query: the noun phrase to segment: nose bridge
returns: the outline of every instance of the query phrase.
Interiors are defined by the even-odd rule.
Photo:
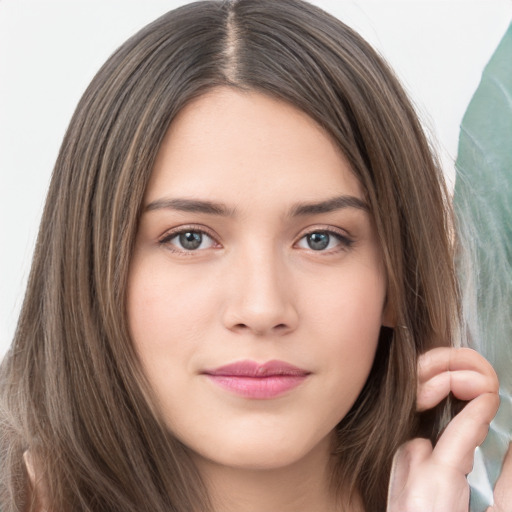
[[[229,329],[248,331],[256,334],[283,333],[288,332],[296,327],[298,318],[291,294],[289,269],[283,256],[270,239],[262,243],[256,243],[254,240],[241,249],[231,269],[232,284],[226,306],[225,323]]]

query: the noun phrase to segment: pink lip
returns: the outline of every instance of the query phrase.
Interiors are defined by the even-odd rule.
[[[284,362],[275,360],[260,364],[254,361],[244,360],[202,372],[214,383],[227,390],[244,397],[256,399],[269,399],[277,397],[298,386],[306,379],[310,372]]]

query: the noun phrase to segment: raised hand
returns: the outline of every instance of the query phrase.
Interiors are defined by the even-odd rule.
[[[485,439],[490,423],[497,411],[499,404],[497,376],[490,364],[478,353],[470,349],[436,348],[422,355],[419,362],[417,400],[417,408],[419,412],[432,408],[452,392],[455,397],[468,402],[462,410],[450,421],[434,448],[429,440],[420,438],[409,441],[398,450],[394,459],[390,482],[387,512],[467,512],[469,503],[469,487],[466,477],[473,467],[474,450]],[[502,512],[502,509],[488,509],[492,512]]]

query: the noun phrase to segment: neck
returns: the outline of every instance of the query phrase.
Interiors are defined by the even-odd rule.
[[[199,457],[196,463],[208,489],[215,512],[293,512],[311,512],[312,510],[322,512],[364,512],[359,496],[349,500],[346,496],[341,498],[333,492],[330,483],[330,456],[326,445],[324,453],[316,450],[298,461],[282,467],[260,468],[223,466]]]

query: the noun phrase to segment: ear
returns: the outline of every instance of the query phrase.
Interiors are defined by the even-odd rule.
[[[389,299],[387,296],[383,309],[381,322],[384,327],[395,328],[396,326],[396,311],[394,306]]]

